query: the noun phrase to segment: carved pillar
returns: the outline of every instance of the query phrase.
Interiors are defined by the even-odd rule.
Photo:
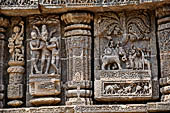
[[[161,87],[160,90],[162,94],[161,101],[164,102],[170,102],[170,68],[169,70],[170,66],[170,7],[168,6],[164,6],[164,7],[157,9],[156,14],[157,12],[158,21],[157,19],[158,27],[157,32],[159,45],[160,55],[160,60],[161,74],[160,83]]]
[[[23,45],[24,37],[24,23],[21,18],[17,17],[11,19],[12,25],[12,35],[9,37],[8,42],[8,46],[10,55],[10,59],[8,63],[9,67],[7,71],[9,74],[9,82],[8,87],[7,96],[9,100],[9,102],[7,104],[10,106],[15,106],[13,107],[21,106],[23,104],[24,90],[24,74],[25,70],[24,67],[25,63],[24,56],[24,43]]]
[[[4,89],[5,91],[4,83],[5,73],[4,69],[5,71],[5,66],[6,66],[5,64],[7,63],[5,57],[6,57],[5,46],[7,46],[6,43],[5,39],[6,37],[5,32],[6,34],[6,27],[7,27],[9,23],[7,19],[2,17],[0,17],[0,52],[1,50],[0,55],[0,107],[1,109],[4,105]]]
[[[65,22],[66,25],[64,29],[64,36],[66,40],[66,45],[68,61],[68,67],[67,84],[66,82],[67,89],[66,98],[67,96],[66,104],[69,105],[73,105],[82,104],[86,105],[92,104],[92,98],[91,100],[92,93],[91,68],[91,45],[92,41],[91,32],[91,21],[93,20],[93,16],[89,13],[68,13],[63,15],[62,15],[61,19]]]
[[[59,17],[55,15],[51,15],[47,16],[32,16],[28,18],[29,24],[28,28],[27,43],[28,48],[27,55],[27,65],[28,67],[27,72],[28,78],[29,92],[30,98],[28,95],[29,101],[29,103],[35,106],[48,105],[55,105],[61,101],[61,100],[58,96],[61,92],[61,88],[60,81],[61,83],[61,79],[60,52],[60,24]]]

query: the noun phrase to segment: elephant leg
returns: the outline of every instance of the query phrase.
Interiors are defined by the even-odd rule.
[[[150,63],[151,62],[147,61],[148,70],[150,70]]]
[[[119,69],[123,69],[122,68],[119,62],[117,64],[119,68]]]
[[[108,65],[108,70],[111,70],[111,64]]]
[[[102,66],[102,70],[105,70],[106,63],[103,63]]]

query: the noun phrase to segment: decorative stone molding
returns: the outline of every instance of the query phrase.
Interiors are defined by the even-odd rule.
[[[14,1],[10,0],[1,0],[0,4],[3,8],[3,6],[14,7],[22,7],[24,6],[31,7],[38,4],[38,2],[41,6],[42,5],[46,7],[53,7],[57,8],[66,7],[90,7],[94,6],[97,7],[114,6],[119,6],[130,5],[134,5],[134,4],[136,5],[144,3],[156,2],[161,1],[163,0],[156,0],[158,1],[152,0],[109,0],[111,1],[105,0],[18,0]]]

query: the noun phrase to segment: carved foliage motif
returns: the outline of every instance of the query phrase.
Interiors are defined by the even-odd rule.
[[[145,12],[133,12],[129,14],[128,12],[116,13],[110,12],[102,14],[100,13],[96,15],[95,22],[95,59],[96,81],[96,86],[101,79],[104,82],[109,82],[112,80],[111,84],[106,85],[102,85],[100,90],[106,95],[114,97],[119,96],[126,96],[128,95],[134,97],[142,96],[145,97],[147,96],[152,97],[152,92],[151,82],[143,82],[143,80],[151,80],[151,47],[152,49],[151,43],[153,43],[151,40],[152,36],[150,17],[149,13],[144,11]],[[96,99],[105,99],[98,96],[96,91]],[[140,77],[144,78],[142,81]],[[129,84],[128,81],[132,81]],[[111,101],[109,99],[106,101]],[[139,97],[135,99],[140,99]],[[115,100],[117,99],[112,99]]]

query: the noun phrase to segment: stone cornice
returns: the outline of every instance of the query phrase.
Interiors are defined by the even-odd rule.
[[[123,1],[119,0],[52,0],[52,3],[50,3],[50,1],[45,2],[45,0],[20,0],[24,2],[15,2],[15,3],[8,0],[0,0],[0,13],[7,15],[14,16],[25,16],[34,14],[49,13],[61,13],[69,11],[78,10],[82,10],[94,12],[111,11],[111,10],[118,11],[125,10],[144,9],[154,9],[160,6],[160,5],[170,3],[170,1],[168,0],[127,0]]]

